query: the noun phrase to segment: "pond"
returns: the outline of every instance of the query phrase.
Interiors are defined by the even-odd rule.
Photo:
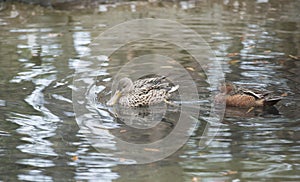
[[[59,3],[52,7],[10,2],[1,2],[0,13],[0,71],[0,139],[1,181],[200,181],[296,181],[300,179],[300,112],[300,20],[299,13],[300,3],[296,0],[277,1],[259,0],[255,1],[225,0],[218,1],[132,1],[109,4],[77,4]],[[118,107],[110,107],[105,104],[116,89],[117,80],[123,77],[129,77],[134,80],[154,74],[167,76],[174,85],[180,85],[173,100],[173,105],[164,104],[153,107],[133,109]],[[218,85],[225,80],[250,89],[270,90],[283,99],[272,108],[215,108],[213,101]]]

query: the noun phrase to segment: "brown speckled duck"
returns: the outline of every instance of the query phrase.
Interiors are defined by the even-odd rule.
[[[277,96],[273,96],[270,91],[263,92],[261,91],[251,90],[239,87],[231,83],[226,83],[220,87],[220,91],[226,95],[223,95],[226,100],[226,106],[241,107],[257,107],[272,106],[282,99],[282,97]]]
[[[111,98],[107,103],[107,105],[111,106],[117,103],[124,106],[129,107],[139,107],[152,105],[157,104],[163,102],[169,102],[167,101],[172,95],[172,93],[179,89],[179,85],[173,86],[167,81],[165,76],[159,76],[155,77],[139,79],[134,82],[129,78],[126,77],[119,80],[116,92],[114,94]]]

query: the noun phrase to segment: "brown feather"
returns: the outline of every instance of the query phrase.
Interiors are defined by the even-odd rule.
[[[239,107],[254,107],[271,106],[275,104],[283,98],[279,97],[275,97],[270,94],[273,93],[268,91],[262,92],[242,88],[232,84],[233,83],[227,83],[219,88],[222,93],[216,96],[216,98],[217,102],[219,98],[223,98],[221,96],[225,94],[226,101],[226,105],[228,106]]]

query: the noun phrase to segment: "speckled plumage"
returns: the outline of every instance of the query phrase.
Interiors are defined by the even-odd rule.
[[[225,94],[224,98],[226,99],[226,104],[227,106],[240,107],[257,107],[270,106],[274,105],[283,98],[278,96],[274,96],[268,91],[264,92],[260,91],[251,90],[239,87],[236,86],[231,83],[226,83],[225,85],[221,86],[220,90]]]
[[[128,78],[122,78],[118,83],[118,88],[115,94],[108,103],[108,105],[114,105],[116,101],[121,105],[129,107],[136,107],[147,106],[157,104],[166,100],[170,98],[173,92],[177,90],[179,86],[178,85],[174,86],[169,83],[163,75],[159,77],[155,77],[140,79],[133,82]],[[118,92],[120,93],[117,100],[114,100]]]

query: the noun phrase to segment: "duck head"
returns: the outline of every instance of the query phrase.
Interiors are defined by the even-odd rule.
[[[133,84],[132,80],[126,77],[125,77],[121,79],[120,79],[118,83],[117,89],[114,94],[107,103],[108,106],[112,106],[116,104],[119,100],[120,97],[125,95],[132,91],[134,87]]]

